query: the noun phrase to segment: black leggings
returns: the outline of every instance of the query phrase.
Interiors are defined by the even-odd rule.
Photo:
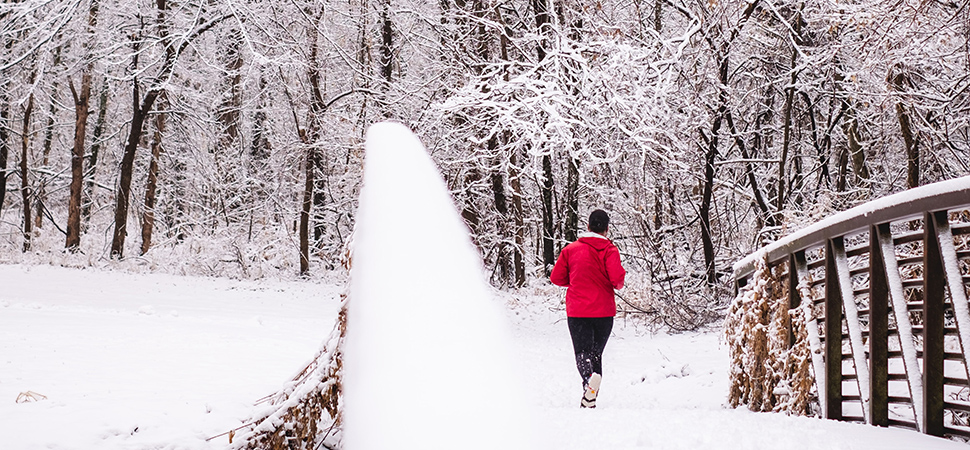
[[[602,355],[613,326],[613,317],[587,318],[568,317],[567,321],[574,349],[577,367],[585,385],[594,372],[602,375]]]

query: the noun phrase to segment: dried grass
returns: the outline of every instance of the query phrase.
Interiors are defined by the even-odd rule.
[[[811,354],[803,309],[788,310],[788,285],[782,279],[783,266],[776,266],[773,270],[769,269],[765,261],[761,261],[749,284],[741,289],[729,309],[724,326],[731,359],[729,403],[733,408],[745,404],[751,411],[766,411],[785,412],[798,415],[808,414],[814,399],[812,392],[814,384],[811,368]]]

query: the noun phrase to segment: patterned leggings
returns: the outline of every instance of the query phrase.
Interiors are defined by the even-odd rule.
[[[613,324],[613,317],[587,318],[568,317],[567,322],[572,340],[577,367],[585,385],[594,372],[602,375],[602,355],[611,332]]]

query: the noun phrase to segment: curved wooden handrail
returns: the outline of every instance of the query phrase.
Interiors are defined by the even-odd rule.
[[[852,208],[814,224],[756,251],[733,266],[738,295],[734,308],[757,308],[755,316],[772,321],[766,325],[787,328],[791,337],[794,331],[784,311],[796,311],[805,324],[807,337],[800,338],[800,349],[810,348],[814,385],[821,416],[838,420],[859,420],[878,426],[906,426],[928,434],[970,436],[970,428],[954,419],[954,411],[970,412],[970,403],[962,393],[970,386],[970,304],[967,293],[970,277],[965,273],[970,257],[967,236],[970,220],[965,215],[955,216],[948,213],[970,209],[970,175],[906,191]],[[920,232],[910,231],[894,236],[891,224],[921,218]],[[754,331],[766,323],[740,330],[744,342],[756,341],[761,335]],[[945,370],[944,361],[959,361],[965,370],[955,378],[956,369]],[[906,404],[912,421],[899,421],[898,404]],[[739,373],[760,374],[739,359]],[[846,249],[847,239],[857,243],[867,236],[869,244]],[[772,299],[767,316],[763,316],[761,299]],[[899,396],[899,383],[904,383],[909,396]],[[889,373],[890,360],[897,371],[901,367],[905,373]],[[740,381],[732,389],[739,391],[747,385]],[[785,355],[788,350],[776,349],[771,354]],[[889,382],[897,383],[895,391],[889,388]],[[898,417],[889,418],[894,407]],[[801,377],[794,384],[805,386]],[[900,256],[898,246],[905,246]]]
[[[824,245],[826,240],[864,230],[873,225],[922,217],[924,213],[957,208],[970,207],[970,176],[958,178],[912,189],[866,203],[837,214],[798,231],[764,247],[739,261],[733,267],[736,280],[754,272],[758,260],[767,257],[769,264],[777,263],[790,254],[810,248]]]

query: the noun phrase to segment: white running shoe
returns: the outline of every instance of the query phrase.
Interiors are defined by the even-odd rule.
[[[602,378],[600,374],[594,372],[587,383],[581,403],[581,407],[586,408],[596,408],[596,398],[598,394]]]

